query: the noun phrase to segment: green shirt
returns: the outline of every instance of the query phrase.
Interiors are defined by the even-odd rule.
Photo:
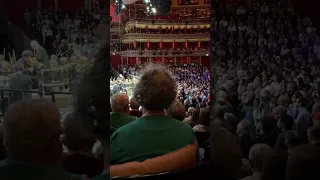
[[[110,130],[113,131],[114,131],[123,126],[129,123],[130,123],[136,119],[135,117],[120,113],[112,112],[110,114]]]
[[[106,174],[94,177],[92,180],[110,180],[110,173],[106,173]]]
[[[190,125],[163,115],[158,115],[156,116],[145,116],[138,119],[133,122],[122,127],[115,131],[111,138],[110,148],[111,164],[120,164],[135,161],[142,162],[142,161],[169,153],[194,143],[196,141],[196,137]]]
[[[66,171],[61,167],[57,165],[45,164],[41,164],[27,163],[10,160],[5,160],[0,162],[0,179],[3,180],[80,180],[82,179],[80,175],[74,175]]]

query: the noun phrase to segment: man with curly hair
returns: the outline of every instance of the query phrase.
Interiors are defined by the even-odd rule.
[[[118,129],[114,133],[111,138],[110,147],[110,164],[121,164],[129,162],[140,162],[175,151],[182,148],[195,143],[196,141],[196,137],[191,127],[187,124],[165,115],[165,109],[169,108],[176,98],[177,96],[177,84],[171,72],[161,65],[152,64],[143,69],[141,78],[135,87],[133,96],[142,107],[143,114],[141,118]]]

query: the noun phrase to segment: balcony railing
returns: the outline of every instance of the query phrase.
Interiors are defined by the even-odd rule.
[[[209,37],[210,35],[210,33],[202,33],[186,34],[153,34],[137,33],[127,33],[122,36],[123,40],[125,38],[157,38],[164,37],[169,38],[167,37],[178,38],[182,38],[199,37]]]
[[[3,117],[5,114],[6,109],[10,106],[11,102],[11,100],[10,96],[5,96],[6,91],[7,92],[12,93],[18,93],[20,92],[22,96],[23,99],[24,97],[24,93],[37,94],[38,94],[40,98],[43,98],[43,96],[51,96],[51,100],[52,102],[56,102],[56,95],[71,95],[71,93],[67,92],[51,92],[46,94],[41,91],[29,90],[16,89],[12,89],[0,88],[0,102],[1,108],[0,117]]]
[[[202,56],[206,55],[207,56],[210,52],[209,48],[208,50],[130,50],[119,52],[113,52],[113,53],[122,55],[124,57],[153,57],[166,56],[164,57],[171,56]]]
[[[159,24],[157,25],[165,24],[169,24],[167,23],[178,25],[185,25],[187,21],[188,25],[196,25],[200,24],[200,25],[204,24],[208,24],[210,23],[210,19],[192,19],[194,20],[186,19],[168,19],[156,20],[148,19],[150,20],[142,19],[129,19],[124,25],[125,28],[128,24],[144,23],[149,24]]]

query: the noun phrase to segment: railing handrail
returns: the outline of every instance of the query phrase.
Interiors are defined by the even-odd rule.
[[[67,95],[71,95],[71,93],[69,92],[53,92],[55,91],[48,93],[43,93],[42,91],[32,90],[15,89],[4,88],[0,88],[1,105],[1,108],[2,114],[0,114],[0,117],[5,115],[4,100],[4,93],[5,91],[12,92],[30,93],[39,94],[41,99],[44,95],[47,96],[51,95],[51,98],[52,102],[55,102],[55,95],[58,94],[56,95],[62,94]]]
[[[186,34],[153,34],[137,33],[127,33],[122,36],[122,39],[128,37],[151,37],[149,38],[154,37],[181,37],[179,38],[184,37],[209,37],[210,35],[210,33],[202,33]]]

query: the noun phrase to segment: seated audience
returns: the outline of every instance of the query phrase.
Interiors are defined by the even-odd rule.
[[[134,91],[134,97],[141,106],[143,110],[143,114],[141,118],[118,129],[114,133],[111,138],[110,147],[111,164],[121,164],[133,161],[142,161],[169,153],[195,143],[196,139],[195,135],[190,126],[182,122],[169,117],[165,115],[164,109],[168,109],[177,96],[177,85],[171,72],[161,65],[149,65],[144,69],[140,80],[137,84]]]
[[[64,168],[69,172],[76,174],[84,174],[91,178],[101,173],[103,168],[103,163],[94,157],[92,150],[93,146],[96,141],[96,136],[92,133],[93,125],[91,118],[84,119],[84,117],[78,114],[72,113],[67,115],[63,122],[63,136],[62,141],[67,148],[67,154],[62,164]]]
[[[205,107],[200,109],[199,118],[199,124],[193,127],[193,131],[196,132],[211,132],[209,131],[210,123],[210,113],[211,111],[209,107]]]
[[[129,115],[134,117],[139,118],[143,115],[142,114],[141,110],[139,110],[140,106],[134,99],[135,98],[131,98],[130,101],[130,106],[129,104],[130,110]]]
[[[242,149],[243,157],[244,158],[248,159],[249,155],[249,153],[250,149],[254,143],[252,137],[252,125],[250,121],[246,120],[243,120],[238,123],[236,133],[237,131],[238,140],[239,138],[240,145]]]
[[[184,120],[186,116],[186,112],[185,107],[180,101],[176,100],[170,105],[171,106],[167,109],[165,109],[165,111],[166,115],[172,118],[177,120],[182,121]]]
[[[311,141],[310,139],[310,143],[314,145],[315,146],[320,147],[320,125],[318,124],[315,125],[310,128],[310,134],[309,134]]]
[[[272,152],[272,148],[269,146],[265,144],[254,144],[250,150],[249,155],[249,160],[250,164],[253,174],[252,176],[249,176],[242,179],[243,180],[257,180],[261,178],[261,174],[263,169],[265,160],[266,160],[271,156]]]
[[[54,103],[40,99],[27,99],[13,103],[6,112],[3,123],[4,133],[4,145],[8,155],[8,159],[0,163],[0,179],[13,180],[23,179],[44,180],[42,179],[51,180],[73,180],[88,179],[84,176],[74,175],[66,171],[58,165],[62,162],[62,145],[60,139],[61,128],[60,119],[60,111]]]
[[[286,171],[286,180],[296,180],[315,179],[319,179],[320,177],[319,171],[320,163],[320,148],[310,145],[302,145],[298,147],[293,149],[292,150],[289,155]]]
[[[187,123],[192,127],[193,127],[198,123],[199,119],[199,114],[200,112],[198,108],[190,107],[188,109],[188,114],[189,116],[184,119],[183,122]]]
[[[288,131],[292,131],[293,127],[294,121],[292,117],[286,114],[281,117],[280,118],[278,122],[278,128],[281,129],[281,132],[278,137],[276,143],[275,147],[278,148],[288,149],[287,148],[285,145],[285,137]]]
[[[130,123],[136,119],[135,117],[129,115],[129,98],[127,94],[121,93],[116,93],[118,94],[114,94],[111,98],[111,105],[112,111],[110,114],[110,130],[113,131],[114,131],[123,126],[129,123]]]

